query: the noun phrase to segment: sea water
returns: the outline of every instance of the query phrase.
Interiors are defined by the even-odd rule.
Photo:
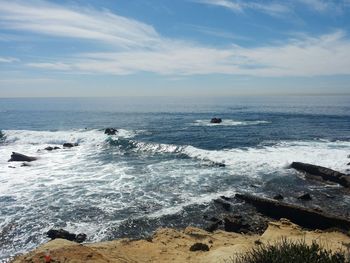
[[[149,234],[160,226],[183,227],[189,224],[201,226],[197,217],[213,199],[223,195],[229,196],[242,191],[269,196],[275,193],[311,192],[322,203],[347,213],[350,209],[350,199],[345,195],[336,196],[339,186],[310,183],[288,166],[293,161],[305,162],[328,167],[345,173],[349,173],[350,135],[350,96],[281,96],[263,97],[193,98],[144,97],[140,98],[72,98],[9,99],[0,99],[0,213],[0,260],[8,260],[10,256],[28,251],[48,240],[44,233],[52,228],[63,228],[76,233],[87,233],[89,242],[105,240],[126,236],[137,237]],[[8,163],[12,151],[39,158],[28,166],[22,167],[22,163]],[[118,128],[118,134],[109,136],[103,133],[106,127]],[[63,149],[64,142],[79,143],[77,147]],[[210,124],[211,117],[223,118],[222,124]],[[322,199],[324,193],[335,194],[335,198]],[[50,145],[62,148],[52,151],[43,150]]]

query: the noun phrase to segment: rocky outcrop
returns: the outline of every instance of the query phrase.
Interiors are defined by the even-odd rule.
[[[329,214],[314,210],[278,201],[272,199],[259,197],[247,194],[237,194],[234,196],[238,199],[243,200],[252,205],[257,209],[257,211],[263,214],[276,219],[286,218],[297,224],[301,225],[300,226],[312,229],[320,229],[337,228],[342,229],[347,231],[350,230],[350,220],[346,218],[334,216]]]
[[[222,119],[220,118],[212,118],[210,122],[211,123],[216,123],[217,124],[222,122]]]
[[[104,133],[108,135],[114,135],[119,131],[117,129],[113,128],[106,128]]]
[[[85,233],[84,235],[83,233],[77,235],[69,232],[65,230],[61,229],[58,230],[52,229],[47,232],[47,236],[52,240],[59,238],[61,239],[65,239],[71,241],[78,242],[76,243],[81,243],[85,241],[87,237]]]
[[[347,188],[350,188],[350,176],[328,168],[320,166],[305,163],[299,162],[292,162],[291,167],[301,172],[305,173],[307,177],[318,180],[332,182],[337,183]]]
[[[235,257],[252,249],[262,244],[273,244],[282,240],[282,238],[297,242],[304,239],[307,244],[317,243],[332,251],[347,251],[347,246],[350,242],[350,237],[342,233],[337,232],[306,231],[286,220],[282,220],[279,222],[270,222],[267,228],[262,235],[243,235],[221,231],[217,231],[210,233],[200,229],[189,227],[184,230],[166,229],[160,229],[156,231],[152,237],[152,243],[148,240],[137,240],[123,239],[105,242],[84,244],[79,244],[70,241],[59,239],[54,240],[42,245],[33,251],[15,258],[11,263],[43,263],[45,254],[49,251],[52,262],[69,262],[84,263],[88,262],[103,263],[138,262],[160,262],[164,263],[177,262],[205,263],[220,262],[235,262]],[[195,251],[189,251],[192,246]],[[197,243],[204,244],[194,246]]]
[[[35,157],[26,156],[26,155],[14,152],[12,152],[11,158],[7,161],[10,162],[31,162],[37,160],[37,158]]]

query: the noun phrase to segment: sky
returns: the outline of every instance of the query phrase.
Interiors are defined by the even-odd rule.
[[[0,0],[0,97],[64,97],[155,96],[220,96],[286,94],[350,94],[350,0],[286,0],[282,1],[266,0],[78,0]]]

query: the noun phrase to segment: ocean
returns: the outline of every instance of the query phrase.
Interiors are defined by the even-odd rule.
[[[212,200],[222,195],[231,196],[238,192],[248,192],[270,197],[280,192],[291,202],[297,202],[292,197],[296,193],[309,192],[313,194],[315,204],[338,213],[350,213],[350,197],[339,193],[339,186],[309,182],[288,166],[293,161],[305,162],[328,167],[349,174],[350,134],[350,96],[240,96],[220,98],[171,98],[167,97],[119,98],[68,98],[0,99],[0,260],[5,262],[13,255],[31,250],[47,240],[45,233],[52,228],[63,228],[75,233],[86,233],[90,242],[126,237],[136,238],[149,235],[158,227],[184,227],[188,225],[204,227],[203,213],[209,212]],[[13,151],[39,158],[23,168],[20,163],[8,162]],[[104,134],[104,129],[109,127],[118,128],[118,133],[111,136]],[[212,117],[223,118],[222,124],[209,124]],[[80,144],[72,148],[63,148],[62,144],[67,142]],[[61,148],[53,151],[43,150],[49,146],[56,146]]]

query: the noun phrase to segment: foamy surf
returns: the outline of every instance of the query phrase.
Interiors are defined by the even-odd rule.
[[[200,126],[249,126],[253,125],[270,124],[271,122],[263,120],[237,120],[227,119],[223,119],[221,123],[211,123],[209,118],[208,120],[196,120],[193,125]]]

